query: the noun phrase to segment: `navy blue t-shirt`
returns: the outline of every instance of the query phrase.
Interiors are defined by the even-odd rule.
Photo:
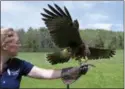
[[[0,89],[19,89],[22,76],[25,76],[30,72],[34,65],[29,62],[25,61],[26,60],[21,60],[17,58],[11,58],[13,59],[9,59],[9,61],[7,63],[7,67],[3,73],[2,74],[1,76],[0,74]]]

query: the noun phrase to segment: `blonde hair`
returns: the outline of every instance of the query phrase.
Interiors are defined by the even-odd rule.
[[[12,37],[14,36],[15,30],[14,32],[13,28],[1,28],[1,43],[0,41],[1,45],[0,43],[0,49],[2,49],[8,42],[12,41]]]

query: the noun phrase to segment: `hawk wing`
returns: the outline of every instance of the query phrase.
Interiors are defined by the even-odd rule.
[[[72,19],[66,7],[64,7],[64,12],[58,5],[54,4],[56,8],[56,9],[50,5],[48,3],[48,6],[50,10],[48,10],[44,8],[44,10],[46,13],[47,14],[41,13],[41,15],[45,18],[42,18],[44,21],[49,31],[50,35],[52,38],[52,39],[57,46],[61,48],[69,47],[70,46],[74,45],[76,46],[82,44],[82,40],[81,40],[78,28],[79,28],[79,25],[77,20],[73,22],[72,23]]]
[[[90,47],[89,46],[90,54],[88,57],[88,59],[92,59],[96,60],[104,58],[103,59],[114,57],[112,56],[115,55],[115,50],[109,49],[103,49]]]

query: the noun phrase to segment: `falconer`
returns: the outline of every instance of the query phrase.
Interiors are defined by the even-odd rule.
[[[74,81],[79,78],[82,74],[86,74],[88,69],[88,67],[87,65],[83,65],[79,67],[74,67],[58,69],[48,69],[40,68],[29,62],[24,60],[17,57],[19,49],[19,48],[21,45],[20,43],[18,34],[14,30],[13,28],[1,28],[1,43],[0,47],[1,51],[0,68],[0,89],[4,89],[4,88],[8,89],[12,88],[13,89],[19,89],[20,87],[20,83],[22,79],[22,76],[27,76],[32,78],[41,79],[56,79],[61,78],[64,83],[67,84],[72,82],[68,80],[72,80]]]

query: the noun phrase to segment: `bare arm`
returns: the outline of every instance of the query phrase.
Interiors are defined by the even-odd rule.
[[[28,75],[30,77],[40,79],[56,79],[61,77],[61,72],[62,70],[46,69],[37,67],[38,66],[34,66]]]

